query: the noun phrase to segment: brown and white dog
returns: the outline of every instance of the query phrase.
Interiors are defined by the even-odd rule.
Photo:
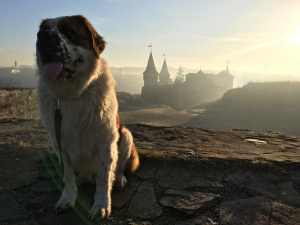
[[[60,160],[64,166],[64,186],[62,194],[55,207],[58,212],[74,206],[77,195],[77,186],[84,178],[91,179],[96,173],[96,191],[92,208],[89,213],[91,218],[109,216],[111,209],[111,190],[114,181],[117,188],[122,189],[126,184],[126,179],[124,175],[124,170],[134,172],[139,165],[139,160],[130,131],[123,126],[119,127],[118,107],[115,90],[115,81],[110,72],[107,63],[100,56],[104,49],[106,43],[86,18],[80,15],[76,15],[43,20],[40,25],[36,45],[36,59],[39,77],[38,95],[40,115],[43,123],[51,137],[53,146]],[[59,152],[58,143],[56,139],[55,129],[54,110],[59,99],[62,118],[61,123],[61,155]],[[81,171],[76,178],[75,171]]]

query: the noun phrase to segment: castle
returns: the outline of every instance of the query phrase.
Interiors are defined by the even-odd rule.
[[[17,62],[15,59],[15,66],[12,67],[11,72],[12,74],[16,74],[20,72],[20,70],[18,68]]]
[[[158,104],[168,105],[176,109],[180,110],[204,103],[216,100],[222,97],[225,92],[233,88],[233,76],[229,73],[228,62],[226,70],[221,72],[218,74],[204,73],[200,68],[200,71],[196,73],[187,73],[185,82],[178,84],[172,84],[172,80],[168,71],[166,60],[165,58],[163,64],[160,74],[157,72],[151,50],[146,69],[143,74],[144,86],[142,87],[141,98],[146,101],[151,103]]]

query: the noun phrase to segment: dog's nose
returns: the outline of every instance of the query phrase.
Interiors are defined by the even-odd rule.
[[[56,35],[56,31],[42,30],[43,31],[39,31],[37,34],[37,38],[40,39],[48,39],[55,36]]]

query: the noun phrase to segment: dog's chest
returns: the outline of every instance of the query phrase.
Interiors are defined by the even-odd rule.
[[[61,124],[61,138],[63,151],[66,151],[69,156],[71,163],[76,169],[80,170],[84,169],[93,170],[97,167],[98,160],[97,155],[95,150],[98,144],[102,142],[101,129],[103,129],[99,125],[101,121],[99,114],[95,109],[88,106],[82,107],[78,107],[78,104],[74,104],[66,103],[64,105],[62,101],[61,108],[62,119]]]
[[[99,132],[101,132],[101,125],[105,119],[101,115],[103,114],[101,108],[86,102],[83,104],[80,102],[62,102],[61,106],[62,124],[62,134],[63,138],[70,140],[71,139],[75,142],[84,142],[87,137],[91,143],[93,141],[93,137],[98,135]],[[85,142],[81,144],[86,144]]]

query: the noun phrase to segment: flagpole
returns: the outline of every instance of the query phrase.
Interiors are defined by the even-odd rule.
[[[150,47],[151,49],[151,54],[152,52],[152,43],[146,47]]]

